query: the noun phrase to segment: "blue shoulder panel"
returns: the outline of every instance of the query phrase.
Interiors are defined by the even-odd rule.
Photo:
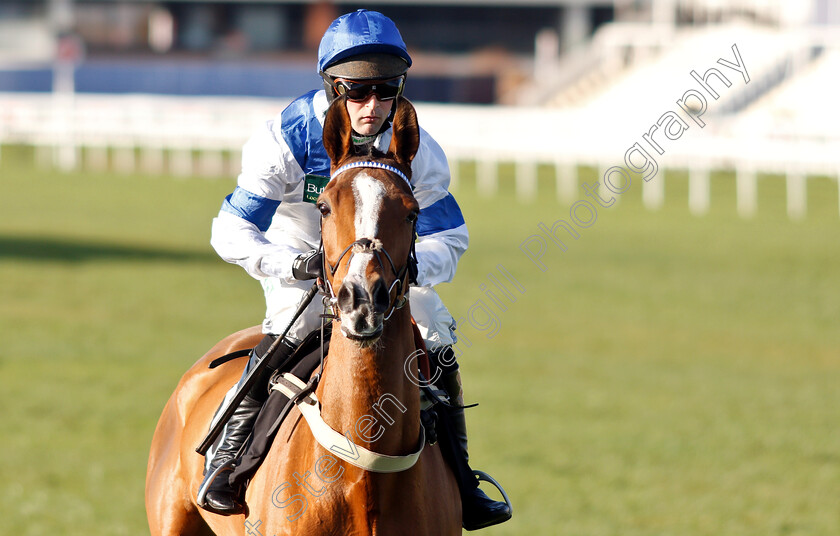
[[[228,195],[223,202],[221,210],[231,213],[256,225],[259,230],[264,232],[269,228],[272,219],[281,201],[272,200],[258,195],[237,186],[232,194]]]
[[[313,99],[318,90],[313,90],[292,102],[281,114],[281,129],[283,138],[291,150],[297,162],[306,174],[314,174],[324,176],[330,176],[330,162],[323,145],[323,129],[317,117],[313,107]]]
[[[424,236],[444,231],[458,227],[465,223],[461,210],[452,194],[448,194],[447,196],[420,211],[416,226],[416,231],[419,236]]]

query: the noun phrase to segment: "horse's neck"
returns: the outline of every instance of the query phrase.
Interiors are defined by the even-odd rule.
[[[395,455],[407,453],[415,448],[419,434],[419,389],[404,372],[405,362],[415,349],[409,312],[405,309],[397,311],[385,325],[381,340],[371,348],[360,348],[342,335],[337,327],[333,329],[329,355],[318,392],[324,420],[332,427],[342,433],[349,431],[356,443],[381,453]]]

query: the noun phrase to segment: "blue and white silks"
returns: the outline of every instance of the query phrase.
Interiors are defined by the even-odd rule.
[[[256,279],[278,278],[287,283],[293,282],[291,271],[292,262],[300,253],[316,248],[319,242],[319,213],[313,204],[304,201],[307,174],[329,177],[330,162],[322,144],[323,124],[328,104],[325,92],[321,90],[308,93],[293,102],[273,120],[267,122],[243,147],[242,168],[236,189],[224,201],[219,214],[213,221],[211,244],[224,260],[238,264]],[[421,209],[417,225],[419,238],[416,247],[419,264],[418,284],[422,286],[432,286],[453,279],[458,261],[468,246],[468,232],[459,206],[448,190],[450,178],[447,160],[441,147],[421,128],[420,145],[412,166],[411,185]],[[390,143],[391,129],[378,136],[374,143],[379,150],[386,151]]]

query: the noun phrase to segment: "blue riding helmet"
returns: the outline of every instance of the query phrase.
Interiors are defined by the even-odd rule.
[[[384,74],[394,77],[404,74],[412,62],[400,33],[391,19],[378,12],[361,9],[354,12],[343,15],[332,22],[321,40],[318,55],[318,72],[336,76],[346,76],[350,78],[377,78]],[[374,63],[387,63],[371,73],[374,76],[349,76],[342,72],[329,72],[336,69],[337,65],[352,63],[351,58],[377,58]]]

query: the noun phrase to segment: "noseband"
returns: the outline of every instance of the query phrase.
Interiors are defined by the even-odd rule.
[[[391,256],[384,247],[381,241],[375,238],[361,238],[348,245],[342,252],[334,265],[330,264],[325,254],[322,254],[324,268],[328,268],[330,276],[333,277],[338,269],[342,260],[346,256],[348,266],[355,253],[371,253],[377,260],[382,270],[386,268],[380,253],[384,255],[395,278],[388,290],[390,300],[389,306],[385,313],[384,320],[388,320],[396,310],[402,308],[407,302],[406,294],[409,284],[407,280],[409,265],[413,258],[416,263],[415,238],[415,224],[412,228],[412,241],[408,256],[401,269],[397,270]],[[361,168],[370,168],[386,170],[399,176],[411,187],[409,179],[402,171],[390,165],[371,161],[361,161],[350,163],[340,167],[333,173],[331,179],[350,169]],[[332,310],[332,315],[335,319],[340,321],[340,317],[337,303],[338,299],[329,280],[324,276],[325,290],[329,297],[325,302]],[[392,300],[390,296],[396,287],[396,293]],[[322,237],[320,248],[323,253],[323,239]],[[328,273],[323,269],[323,274]]]

